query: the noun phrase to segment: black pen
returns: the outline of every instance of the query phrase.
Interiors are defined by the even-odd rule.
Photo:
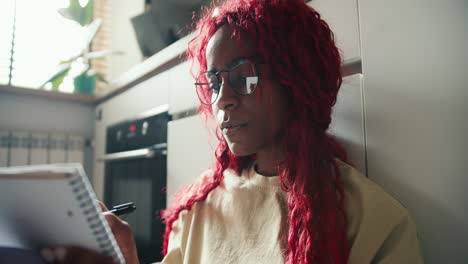
[[[111,210],[109,210],[110,212],[116,214],[114,215],[120,216],[126,214],[128,214],[136,210],[136,206],[132,203],[134,202],[130,202],[128,203],[122,204],[114,206]]]

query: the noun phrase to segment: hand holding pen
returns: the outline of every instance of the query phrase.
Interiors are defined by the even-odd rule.
[[[128,203],[115,206],[110,210],[101,202],[99,202],[102,212],[106,219],[127,264],[138,264],[139,262],[136,246],[131,228],[127,222],[122,220],[119,216],[133,212],[136,208],[133,203]],[[41,249],[41,254],[47,263],[56,263],[79,264],[83,263],[90,264],[115,264],[114,260],[110,257],[101,254],[85,248],[65,245],[66,246],[61,246],[45,248]]]
[[[130,202],[126,203],[114,206],[114,207],[108,211],[118,216],[129,214],[136,210],[136,207],[133,202]]]
[[[139,263],[137,250],[136,245],[132,231],[130,225],[125,221],[118,217],[119,216],[133,212],[136,208],[134,204],[131,202],[115,206],[110,210],[101,202],[99,200],[99,203],[108,222],[112,232],[118,244],[125,259],[127,264],[135,264]]]

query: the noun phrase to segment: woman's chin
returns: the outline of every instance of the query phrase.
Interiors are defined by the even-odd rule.
[[[229,143],[228,141],[228,146],[230,150],[235,156],[239,157],[248,156],[254,154],[255,152],[237,143]]]

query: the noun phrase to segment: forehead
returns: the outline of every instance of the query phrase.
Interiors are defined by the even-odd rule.
[[[245,36],[247,35],[241,33],[239,38],[233,36],[233,31],[228,25],[224,25],[216,31],[216,33],[212,36],[207,45],[206,54],[207,70],[218,70],[227,68],[229,64],[236,60],[240,58],[248,58],[253,56],[253,48],[250,40]]]

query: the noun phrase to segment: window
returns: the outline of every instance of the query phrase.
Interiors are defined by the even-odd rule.
[[[0,0],[0,85],[8,85],[20,87],[39,89],[56,71],[60,62],[80,53],[85,45],[86,31],[77,23],[61,16],[57,10],[68,6],[69,0],[53,0],[41,1],[19,0]],[[65,80],[60,87],[60,91],[73,92],[73,80]]]

